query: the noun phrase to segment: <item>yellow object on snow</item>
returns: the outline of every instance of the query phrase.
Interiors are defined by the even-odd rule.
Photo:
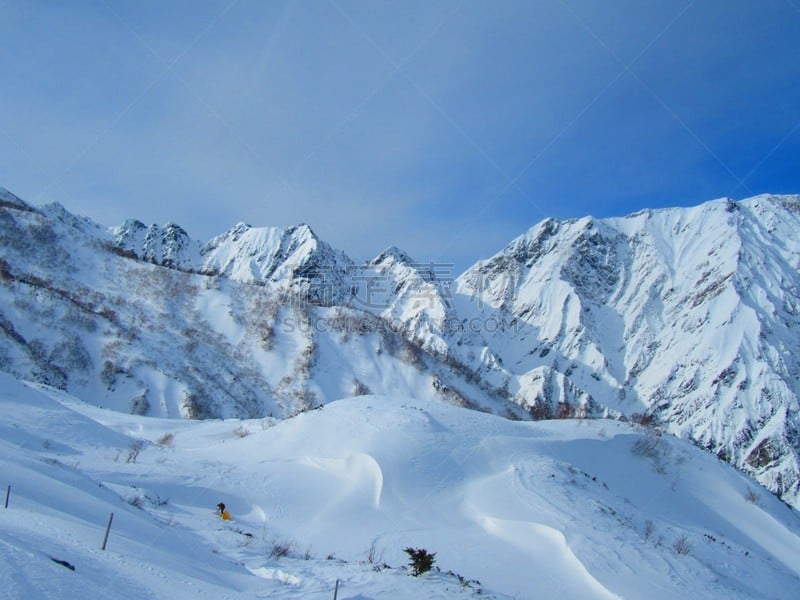
[[[223,510],[220,516],[222,520],[229,521],[231,520],[229,512],[227,510]]]

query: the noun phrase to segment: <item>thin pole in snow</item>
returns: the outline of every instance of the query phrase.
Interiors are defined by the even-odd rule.
[[[8,508],[10,495],[11,489],[11,485],[9,484],[7,488],[7,491],[5,499],[5,509],[7,509]]]
[[[114,513],[112,512],[109,517],[107,525],[105,532],[102,546],[101,550],[106,550],[107,543],[110,530],[113,519]]]
[[[334,596],[333,600],[337,600],[338,590],[339,585],[339,581],[337,578],[335,585]]]

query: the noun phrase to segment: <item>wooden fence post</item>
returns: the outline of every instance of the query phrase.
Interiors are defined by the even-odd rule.
[[[113,519],[114,513],[112,512],[109,517],[107,525],[105,532],[102,546],[101,550],[106,550],[107,543],[109,534]]]
[[[7,491],[5,501],[5,509],[7,509],[8,508],[10,495],[11,489],[11,485],[9,484],[7,488]]]
[[[334,596],[333,600],[337,600],[339,583],[339,581],[337,578],[335,585]]]

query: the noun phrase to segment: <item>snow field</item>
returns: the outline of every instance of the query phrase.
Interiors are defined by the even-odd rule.
[[[612,421],[515,422],[439,403],[400,398],[368,396],[344,399],[284,421],[271,420],[193,422],[136,417],[93,407],[47,387],[26,387],[5,375],[0,376],[0,471],[12,486],[10,509],[0,512],[0,572],[12,598],[127,597],[156,598],[331,598],[334,581],[340,580],[339,598],[471,598],[479,585],[463,586],[456,577],[433,572],[414,579],[401,567],[409,562],[402,548],[413,546],[436,552],[436,566],[479,582],[486,598],[566,597],[573,598],[787,598],[800,584],[800,521],[796,513],[722,462],[678,439],[648,435],[626,424]],[[212,514],[217,502],[224,500],[235,520],[225,524]],[[106,519],[115,513],[107,552],[99,551]],[[673,546],[684,536],[689,550],[680,555]],[[75,572],[51,561],[51,556],[75,565]],[[744,499],[749,487],[757,489],[758,501]],[[132,456],[135,440],[142,448]]]

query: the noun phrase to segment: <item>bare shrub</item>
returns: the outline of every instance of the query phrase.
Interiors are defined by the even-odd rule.
[[[169,498],[160,496],[158,494],[154,497],[147,493],[146,498],[151,504],[155,506],[160,507],[166,506],[169,502]]]
[[[555,418],[558,419],[568,419],[572,417],[574,413],[572,406],[568,402],[564,401],[563,403],[561,402],[558,403]]]
[[[655,416],[651,414],[643,413],[634,413],[630,418],[632,422],[633,422],[647,429],[654,428],[657,424]]]
[[[635,456],[639,456],[647,458],[655,459],[659,458],[661,454],[660,444],[661,438],[649,436],[638,438],[633,445],[631,451]]]
[[[11,281],[13,277],[10,269],[6,260],[0,258],[0,279],[5,282]]]
[[[368,395],[372,393],[369,387],[357,379],[354,379],[352,386],[352,392],[351,392],[353,396],[359,396]]]
[[[130,412],[134,415],[144,416],[148,412],[150,408],[149,402],[147,398],[147,391],[145,390],[139,395],[131,399]]]
[[[745,500],[750,503],[757,506],[760,502],[760,496],[756,490],[749,486],[748,485],[745,495]]]
[[[244,438],[250,435],[251,432],[243,425],[242,425],[234,429],[233,433],[239,437]]]
[[[686,555],[690,553],[692,549],[692,545],[688,538],[686,534],[682,534],[673,544],[672,546],[675,551],[679,555]]]
[[[401,339],[400,356],[402,360],[418,369],[424,369],[423,352],[418,342],[404,339]]]
[[[666,460],[670,450],[668,445],[663,442],[660,431],[653,429],[648,429],[643,437],[636,440],[631,448],[632,455],[639,456],[648,459],[652,462],[652,467],[653,471],[661,475],[667,474],[667,464]]]
[[[155,443],[160,447],[171,447],[174,441],[174,433],[166,433],[159,438]]]
[[[110,242],[102,242],[100,245],[104,250],[125,258],[136,260],[139,258],[133,250],[125,249]]]
[[[275,538],[272,542],[270,551],[268,555],[271,558],[280,558],[289,556],[295,552],[295,543],[285,539]]]
[[[124,374],[124,370],[111,360],[104,360],[102,368],[100,372],[100,381],[109,389],[113,389],[119,374]]]
[[[655,526],[653,521],[647,519],[644,524],[644,537],[645,541],[649,541],[653,534],[655,530]]]
[[[432,386],[443,398],[447,402],[454,405],[475,410],[480,410],[480,405],[468,398],[461,392],[449,386],[437,376],[434,376],[432,380]]]
[[[382,563],[383,561],[384,553],[383,549],[378,548],[374,539],[369,548],[365,551],[365,555],[366,561],[370,564]]]
[[[552,418],[552,413],[551,406],[547,402],[543,401],[538,401],[528,409],[533,420],[546,420]]]
[[[211,416],[211,409],[212,403],[210,399],[204,391],[198,392],[192,392],[184,391],[184,398],[182,404],[182,409],[186,418],[192,420],[199,420]]]
[[[145,502],[145,498],[141,495],[131,496],[127,501],[128,504],[138,509],[142,510],[144,506]]]
[[[45,361],[47,356],[47,348],[44,343],[44,342],[38,339],[30,340],[27,345],[28,351],[32,358],[38,362]]]
[[[667,472],[667,466],[660,458],[653,461],[652,468],[654,472],[660,475],[665,475]],[[677,480],[672,483],[671,489],[674,493],[677,488]]]
[[[128,455],[126,461],[128,463],[135,463],[142,449],[144,448],[145,444],[144,440],[136,439],[131,442],[129,449]]]
[[[457,580],[462,588],[469,588],[474,589],[477,595],[482,595],[483,592],[481,586],[481,582],[476,579],[468,579],[460,574],[456,573],[451,570],[447,570],[444,574],[454,578]]]

